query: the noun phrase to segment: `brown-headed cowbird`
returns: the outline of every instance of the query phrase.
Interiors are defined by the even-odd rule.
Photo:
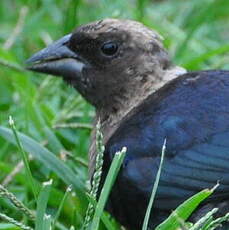
[[[47,73],[60,76],[78,90],[88,102],[96,107],[96,120],[101,119],[105,145],[103,173],[104,179],[114,155],[122,146],[127,146],[127,153],[121,169],[110,196],[107,208],[123,225],[132,230],[137,230],[141,229],[142,224],[159,164],[163,142],[167,140],[165,158],[158,188],[150,219],[150,227],[153,228],[160,223],[180,204],[188,198],[203,189],[212,187],[220,180],[220,185],[213,195],[198,208],[189,220],[195,221],[214,207],[219,207],[218,215],[222,215],[229,211],[228,201],[229,185],[229,83],[229,71],[200,71],[188,73],[183,69],[172,64],[167,53],[163,47],[160,36],[154,31],[137,22],[128,20],[107,19],[80,26],[71,34],[67,35],[33,56],[28,60],[29,68],[34,71]],[[95,149],[94,137],[92,141],[90,152],[90,170],[92,175],[94,169]]]

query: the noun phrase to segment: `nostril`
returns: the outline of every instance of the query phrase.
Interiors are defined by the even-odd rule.
[[[69,41],[65,41],[62,45],[64,46],[68,46],[69,45]]]

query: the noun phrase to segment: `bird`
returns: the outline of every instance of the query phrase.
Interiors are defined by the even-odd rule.
[[[72,32],[32,56],[27,62],[27,68],[32,71],[60,76],[69,84],[75,88],[96,110],[95,123],[100,120],[105,145],[102,182],[108,171],[115,153],[125,147],[127,148],[126,155],[110,195],[107,205],[107,209],[122,225],[131,230],[137,230],[141,229],[155,179],[159,166],[163,144],[166,138],[166,147],[163,165],[158,186],[149,221],[149,228],[153,229],[162,222],[182,203],[193,195],[206,188],[213,188],[219,181],[220,185],[209,198],[199,205],[189,219],[192,223],[197,221],[204,215],[215,207],[219,209],[215,217],[221,216],[229,212],[229,102],[229,70],[215,70],[189,71],[172,63],[172,61],[163,45],[163,39],[157,32],[137,21],[129,20],[108,18],[89,23],[78,27]],[[89,175],[93,175],[96,155],[95,146],[95,128],[92,133],[91,144],[89,152]],[[227,222],[218,229],[227,229]]]

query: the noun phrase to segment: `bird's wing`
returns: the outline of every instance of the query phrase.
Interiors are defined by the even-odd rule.
[[[199,191],[206,188],[211,188],[219,182],[220,184],[211,199],[229,197],[229,131],[228,131],[214,135],[204,143],[196,144],[186,150],[182,150],[173,157],[169,158],[165,157],[159,185],[157,193],[157,197],[154,206],[162,209],[172,209],[178,205],[181,202],[185,200]],[[123,174],[127,183],[132,185],[143,194],[151,195],[151,192],[153,183],[158,170],[160,160],[160,156],[155,157],[144,157],[132,160],[127,164]]]
[[[211,198],[221,197],[223,199],[229,196],[229,92],[229,71],[207,71],[205,72],[190,73],[176,79],[171,83],[159,90],[154,94],[144,103],[139,108],[135,114],[124,122],[112,137],[106,148],[111,161],[115,152],[125,145],[127,148],[127,154],[118,181],[124,194],[130,194],[134,199],[140,194],[141,199],[148,200],[159,166],[161,149],[165,138],[167,139],[167,145],[164,162],[156,198],[154,205],[156,207],[170,210],[176,208],[178,204],[205,188],[212,188],[217,182],[221,183],[219,187]]]

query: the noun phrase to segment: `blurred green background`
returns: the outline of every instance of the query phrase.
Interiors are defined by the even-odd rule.
[[[0,126],[9,127],[8,122],[9,115],[12,116],[19,131],[29,136],[48,149],[72,169],[78,176],[77,178],[87,186],[87,155],[90,132],[90,124],[93,119],[94,109],[83,100],[75,90],[63,83],[61,79],[50,76],[33,73],[23,70],[25,60],[37,51],[64,35],[70,32],[79,25],[95,20],[109,17],[122,18],[137,20],[158,31],[164,38],[164,44],[169,51],[170,55],[174,62],[190,70],[203,69],[229,69],[229,0],[223,0],[136,0],[101,0],[67,0],[63,1],[57,0],[0,0]],[[25,175],[25,171],[21,164],[21,156],[17,148],[4,138],[0,137],[0,183],[2,183],[30,208],[34,211],[35,205],[31,189]],[[31,171],[38,185],[52,178],[54,182],[52,187],[50,199],[48,205],[48,213],[55,213],[68,185],[52,170],[45,164],[33,158],[30,162]],[[60,224],[69,228],[72,224],[78,229],[82,224],[85,213],[86,200],[81,200],[76,193],[72,193],[65,203],[59,219]],[[25,219],[7,199],[0,198],[0,211],[20,221]],[[0,221],[0,229],[17,229],[11,225],[5,225],[4,221]],[[65,126],[61,128],[57,126]]]

